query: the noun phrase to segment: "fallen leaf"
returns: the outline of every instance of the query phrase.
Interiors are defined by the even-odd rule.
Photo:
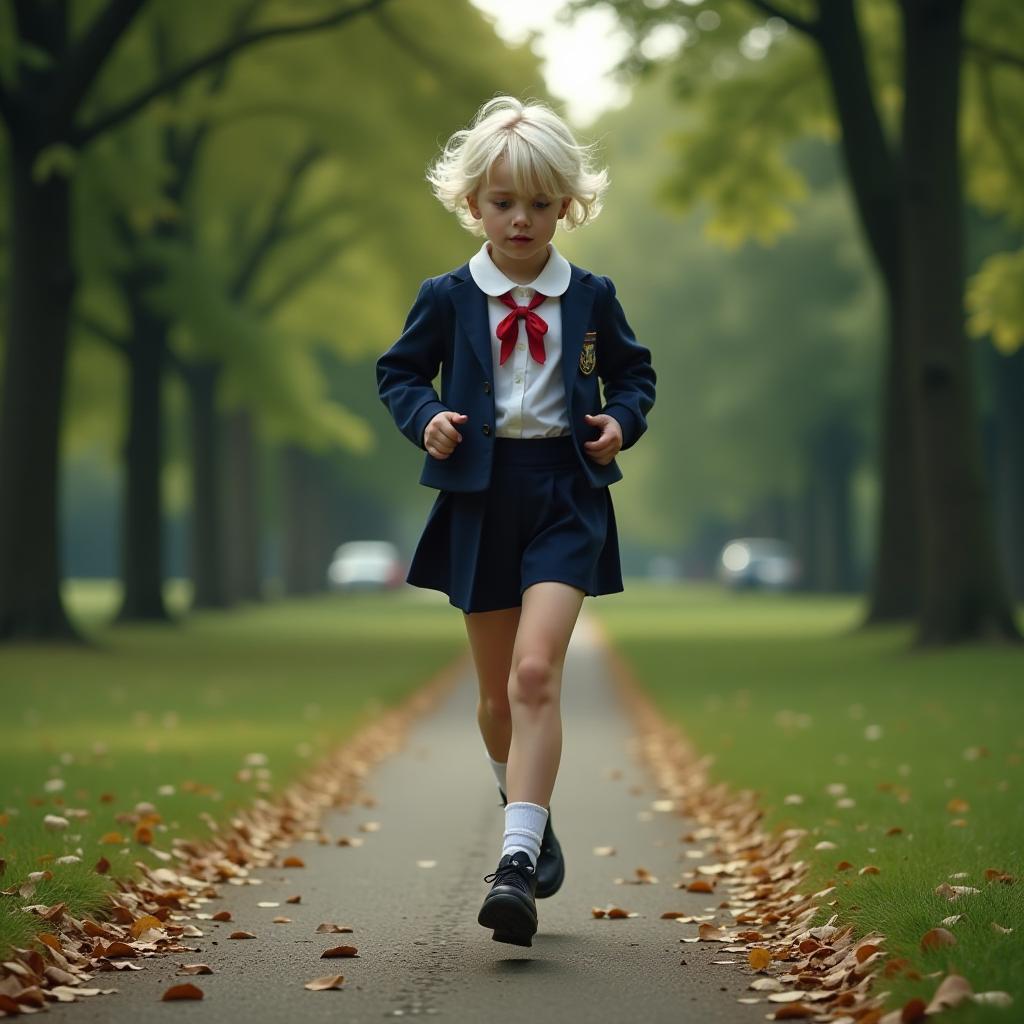
[[[754,980],[748,987],[757,991],[768,991],[775,992],[782,991],[782,983],[773,977],[762,977]]]
[[[1002,1008],[1006,1008],[1012,1005],[1013,999],[1009,993],[1002,991],[988,991],[971,995],[971,999],[976,1003],[996,1006]]]
[[[876,875],[880,873],[880,869],[876,866],[872,865],[866,865],[859,870],[859,875]]]
[[[306,983],[304,989],[315,991],[322,991],[332,989],[341,989],[345,978],[341,975],[337,975],[318,978]]]
[[[721,926],[717,926],[707,923],[699,924],[698,936],[701,941],[718,941],[725,942],[732,941],[730,937],[724,934]]]
[[[282,862],[282,867],[295,867],[300,868],[305,866],[303,859],[297,856],[292,855],[285,858]]]
[[[201,975],[212,974],[213,970],[209,965],[202,963],[196,964],[183,964],[179,966],[178,974],[193,975]]]
[[[161,998],[162,1001],[180,1000],[185,999],[199,1000],[203,999],[203,991],[191,983],[184,983],[170,987],[164,992]]]
[[[348,945],[342,945],[325,950],[321,955],[321,958],[354,957],[358,955],[356,947]]]
[[[601,846],[592,848],[595,856],[610,856],[615,855],[616,849],[612,846]]]
[[[286,898],[285,902],[289,904],[299,904],[301,900],[301,895],[296,895]]]
[[[946,808],[949,813],[960,814],[968,812],[970,808],[968,802],[962,798],[954,797],[947,804]]]
[[[1014,927],[1005,927],[996,922],[991,922],[991,927],[994,932],[1001,934],[1010,934],[1014,931]]]
[[[748,955],[748,961],[751,968],[758,971],[763,970],[771,963],[772,957],[770,951],[762,947],[756,947],[751,949]]]
[[[922,950],[926,951],[956,944],[956,938],[951,932],[944,928],[934,928],[925,933],[920,942],[920,946]]]
[[[272,919],[272,923],[282,924],[287,923],[292,923],[292,919],[288,917],[284,916],[276,916]]]
[[[142,915],[132,923],[130,930],[132,937],[137,939],[146,931],[150,929],[155,929],[162,930],[164,927],[163,923],[157,918],[150,915]]]
[[[252,939],[257,937],[255,934],[244,930],[236,930],[229,935],[228,938],[240,940],[245,939]]]
[[[381,827],[381,823],[376,821],[369,821],[361,824],[359,826],[360,831],[367,832],[375,832],[379,831]]]
[[[232,915],[230,911],[226,910],[221,910],[212,915],[212,920],[217,921],[232,921]]]
[[[949,974],[941,983],[926,1008],[926,1013],[930,1015],[945,1009],[954,1007],[972,996],[973,990],[965,978],[956,974]]]
[[[105,833],[99,840],[99,844],[106,844],[110,845],[123,843],[124,839],[121,833],[116,831]]]
[[[900,1020],[901,1024],[911,1024],[922,1019],[925,1015],[926,1005],[922,999],[916,997],[909,1000],[902,1008],[900,1012]]]
[[[323,922],[316,928],[316,932],[321,933],[350,933],[354,930],[349,926],[344,926],[332,923]]]
[[[812,1016],[817,1012],[813,1007],[801,1002],[794,1002],[776,1009],[772,1019],[779,1020],[799,1019]]]
[[[421,868],[434,868],[437,864],[437,860],[417,860],[417,866]]]
[[[687,891],[710,894],[714,892],[714,880],[706,878],[699,878],[694,880],[687,885]]]
[[[783,1003],[796,1002],[803,998],[804,994],[798,991],[776,991],[768,995],[768,1000],[774,1003]]]
[[[257,903],[257,907],[264,908],[275,908],[280,906],[280,902],[268,901],[261,901]]]

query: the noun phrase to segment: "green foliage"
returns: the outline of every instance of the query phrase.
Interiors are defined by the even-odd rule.
[[[976,336],[991,335],[994,344],[1004,355],[1012,354],[1024,341],[1024,249],[1011,253],[997,253],[988,258],[970,281],[966,296],[966,302],[970,315],[967,328]]]

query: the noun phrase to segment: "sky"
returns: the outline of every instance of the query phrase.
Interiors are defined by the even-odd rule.
[[[625,35],[618,27],[614,14],[609,9],[597,9],[584,12],[569,26],[557,20],[557,13],[567,7],[566,0],[472,0],[473,4],[493,18],[498,36],[511,43],[525,42],[534,32],[533,50],[541,59],[546,84],[552,95],[564,102],[566,115],[577,126],[586,126],[606,110],[624,106],[629,100],[629,87],[613,80],[610,73],[626,49]]]

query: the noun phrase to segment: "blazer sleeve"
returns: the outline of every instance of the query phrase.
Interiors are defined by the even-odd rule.
[[[602,276],[607,288],[604,317],[604,341],[599,359],[605,404],[603,412],[614,417],[622,428],[624,450],[632,446],[646,430],[646,416],[654,404],[656,377],[651,361],[651,351],[637,341],[627,321],[613,284],[609,278]]]
[[[443,353],[443,322],[434,291],[432,278],[423,282],[408,316],[401,336],[376,362],[376,376],[379,396],[402,433],[424,451],[423,435],[427,424],[439,412],[448,408],[439,398],[432,385],[440,366]]]

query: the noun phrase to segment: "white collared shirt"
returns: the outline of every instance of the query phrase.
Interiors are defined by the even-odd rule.
[[[481,248],[469,261],[469,269],[474,282],[487,295],[494,374],[493,389],[496,417],[495,432],[498,437],[529,438],[556,436],[570,433],[565,391],[561,370],[562,333],[560,296],[568,289],[571,276],[571,266],[549,242],[549,258],[539,275],[528,285],[520,285],[508,279],[491,260],[486,240]],[[544,338],[545,363],[537,363],[528,351],[525,320],[519,319],[519,336],[511,354],[503,365],[499,364],[501,343],[496,334],[497,327],[511,310],[497,298],[509,290],[517,304],[527,305],[536,291],[548,297],[535,310],[549,326]]]

